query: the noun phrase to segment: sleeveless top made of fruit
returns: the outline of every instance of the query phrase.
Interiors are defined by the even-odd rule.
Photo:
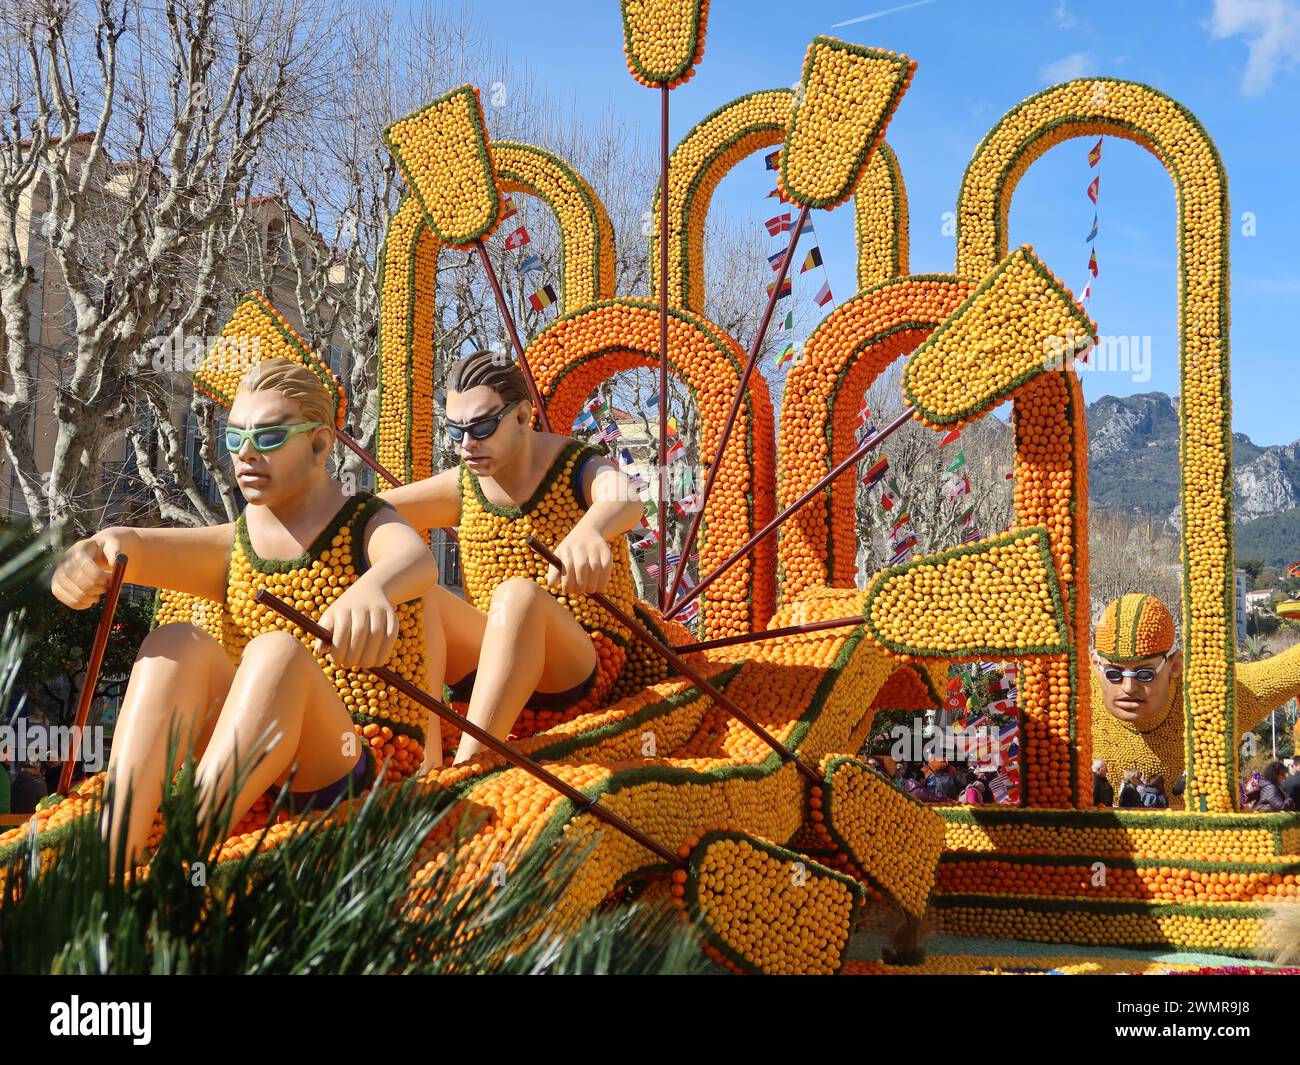
[[[253,602],[255,593],[263,587],[314,620],[368,569],[363,549],[365,530],[370,519],[387,504],[371,493],[359,492],[344,503],[335,517],[298,560],[264,560],[252,549],[244,512],[238,517],[228,574],[222,645],[236,662],[250,639],[280,628],[298,637],[309,649],[314,640],[269,608]],[[336,667],[325,654],[315,657],[336,688],[363,741],[370,745],[376,767],[389,758],[388,781],[412,775],[422,763],[427,711],[404,694],[390,688],[366,670]],[[399,639],[386,665],[418,687],[428,690],[422,603],[419,599],[398,606]]]
[[[519,576],[544,582],[548,564],[525,545],[531,535],[554,551],[588,510],[582,491],[582,475],[586,462],[602,453],[579,440],[571,440],[561,449],[533,495],[521,506],[498,506],[487,500],[476,477],[462,461],[460,468],[460,497],[459,548],[466,597],[473,606],[487,612],[494,590],[505,581]],[[589,596],[566,597],[559,588],[547,588],[592,637],[598,656],[597,677],[593,689],[576,705],[564,711],[542,711],[526,708],[511,732],[518,737],[526,736],[615,701],[676,673]],[[664,643],[671,643],[662,618],[636,598],[626,537],[621,534],[610,543],[614,558],[610,581],[604,594]]]

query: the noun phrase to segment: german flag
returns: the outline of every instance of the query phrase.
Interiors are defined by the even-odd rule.
[[[822,266],[823,262],[819,246],[814,246],[809,252],[803,262],[800,273],[805,272],[811,269]]]
[[[547,284],[540,289],[529,296],[528,301],[535,311],[541,311],[545,308],[556,302],[557,296],[553,286]]]

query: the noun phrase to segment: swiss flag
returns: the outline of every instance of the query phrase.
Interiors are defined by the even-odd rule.
[[[529,243],[531,239],[524,226],[521,225],[506,238],[505,245],[506,249],[513,249],[521,247]]]

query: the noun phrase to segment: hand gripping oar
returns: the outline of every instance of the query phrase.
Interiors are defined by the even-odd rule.
[[[104,597],[101,616],[87,662],[86,673],[79,696],[68,758],[64,763],[59,777],[58,792],[66,795],[70,787],[73,770],[81,750],[81,736],[87,722],[124,578],[127,557],[119,553],[115,558],[107,590]]]
[[[803,776],[816,786],[823,786],[823,779],[817,771],[800,760],[798,756],[769,733],[749,715],[670,649],[657,640],[637,622],[602,593],[587,593],[591,599],[600,605],[653,651],[662,657],[737,719],[781,757],[783,762],[792,762]],[[565,568],[559,558],[534,537],[529,537],[526,543],[536,553],[563,574]]]
[[[616,814],[600,806],[597,801],[548,771],[535,761],[517,751],[385,666],[368,667],[371,674],[471,736],[515,767],[523,770],[572,801],[578,814],[589,812],[599,820],[621,832],[676,868],[684,867],[686,860],[669,848],[651,838]],[[322,642],[327,648],[331,643],[331,634],[316,622],[265,589],[259,589],[254,596],[254,601],[270,608]]]

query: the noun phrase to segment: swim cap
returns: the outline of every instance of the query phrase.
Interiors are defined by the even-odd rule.
[[[1107,605],[1096,628],[1095,635],[1095,649],[1101,657],[1114,662],[1129,662],[1165,654],[1174,644],[1175,634],[1173,618],[1163,603],[1154,596],[1134,593],[1125,595]]]

